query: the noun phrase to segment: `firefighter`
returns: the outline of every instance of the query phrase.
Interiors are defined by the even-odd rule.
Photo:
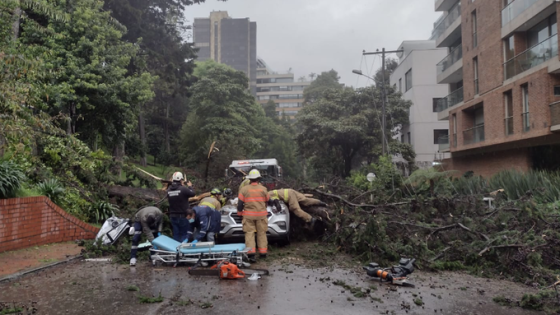
[[[238,192],[239,191],[244,187],[250,184],[251,183],[250,179],[249,179],[245,177],[242,179],[244,179],[241,183],[239,187],[239,188]]]
[[[211,196],[209,197],[203,198],[199,204],[199,206],[207,206],[213,209],[218,211],[221,209],[222,205],[221,201],[222,197],[222,192],[217,188],[215,188],[211,190]]]
[[[282,200],[294,214],[302,219],[307,223],[309,228],[312,229],[316,221],[317,220],[301,209],[300,205],[305,206],[314,206],[312,205],[326,206],[325,203],[317,199],[312,198],[308,198],[303,194],[299,192],[292,189],[280,189],[278,190],[273,190],[268,193],[271,200],[275,201],[275,207],[280,211],[280,205],[276,203],[278,200]]]
[[[255,257],[257,248],[261,258],[265,258],[267,254],[267,238],[266,234],[268,229],[267,204],[272,205],[266,188],[259,184],[261,176],[259,170],[252,169],[247,177],[250,181],[249,185],[243,187],[239,192],[237,213],[242,216],[243,231],[245,232],[245,244],[248,251],[248,256],[251,261],[255,261]],[[255,249],[255,232],[257,235],[258,247]]]
[[[130,231],[133,236],[131,248],[131,254],[130,265],[135,267],[137,260],[137,252],[142,233],[144,233],[150,243],[154,240],[154,238],[160,235],[162,230],[163,214],[157,207],[150,206],[143,208],[136,213],[134,217],[134,223]]]
[[[186,212],[190,207],[188,199],[195,196],[195,192],[190,181],[186,181],[186,187],[184,186],[185,182],[182,172],[175,172],[172,177],[173,181],[167,192],[169,204],[169,215],[172,226],[173,234],[173,239],[179,242],[183,242],[187,236],[188,225],[188,221],[186,218]]]
[[[187,219],[189,223],[189,227],[186,241],[193,239],[192,243],[205,240],[211,242],[215,242],[215,236],[220,231],[221,217],[220,212],[215,210],[208,206],[202,206],[198,205],[191,209],[187,210]],[[198,232],[194,236],[194,228],[197,228]]]
[[[223,207],[227,202],[227,201],[231,199],[233,195],[233,193],[232,189],[228,188],[224,188],[223,192],[223,196],[220,201],[221,201]]]

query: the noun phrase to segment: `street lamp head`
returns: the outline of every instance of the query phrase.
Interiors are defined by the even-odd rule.
[[[352,73],[360,75],[364,75],[363,74],[361,70],[352,70]]]

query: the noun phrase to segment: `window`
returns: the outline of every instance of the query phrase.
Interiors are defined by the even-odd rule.
[[[557,34],[557,17],[555,13],[549,17],[527,31],[527,47],[529,48],[534,46],[542,42],[552,36]]]
[[[504,95],[505,117],[505,135],[509,135],[513,134],[513,102],[512,91],[505,92]]]
[[[438,103],[445,98],[433,98],[433,112],[438,112]]]
[[[399,78],[398,84],[398,88],[399,92],[403,93],[402,92],[402,78]]]
[[[523,131],[526,132],[530,130],[530,125],[529,104],[529,100],[528,85],[523,85],[522,87],[521,85],[522,93],[522,115],[523,127]]]
[[[474,28],[472,29],[473,33],[473,48],[477,47],[477,19],[476,10],[471,13],[472,27]]]
[[[474,80],[474,89],[475,95],[477,95],[479,94],[479,90],[478,73],[478,59],[476,56],[473,60],[473,64]]]
[[[401,136],[401,143],[404,143],[405,141],[405,137],[403,133]]]
[[[405,91],[407,91],[411,89],[412,87],[412,69],[410,69],[405,75]]]
[[[448,136],[448,130],[446,129],[435,129],[434,131],[433,129],[434,144],[439,144],[440,142],[440,138]]]
[[[556,85],[558,86],[554,86],[554,96],[560,96],[560,86]]]
[[[408,144],[411,144],[411,134],[409,131],[407,134],[408,140]]]

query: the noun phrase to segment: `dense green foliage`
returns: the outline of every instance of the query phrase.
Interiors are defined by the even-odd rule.
[[[0,198],[10,198],[15,196],[17,191],[19,190],[25,179],[25,175],[17,164],[9,161],[2,161],[0,164]]]

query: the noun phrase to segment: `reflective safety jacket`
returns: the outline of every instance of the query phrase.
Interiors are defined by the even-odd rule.
[[[244,187],[250,184],[250,179],[246,179],[240,184],[239,189],[239,191]]]
[[[203,198],[199,204],[199,206],[207,206],[215,210],[220,210],[222,206],[221,202],[216,199],[216,198],[212,196],[210,197]]]
[[[270,198],[267,189],[263,186],[255,182],[242,188],[239,193],[238,198],[238,214],[243,216],[249,219],[258,219],[267,217],[267,211],[266,207],[270,202]]]
[[[287,203],[289,199],[289,189],[280,189],[278,190],[274,190],[269,192],[270,199],[275,200],[281,200]]]

